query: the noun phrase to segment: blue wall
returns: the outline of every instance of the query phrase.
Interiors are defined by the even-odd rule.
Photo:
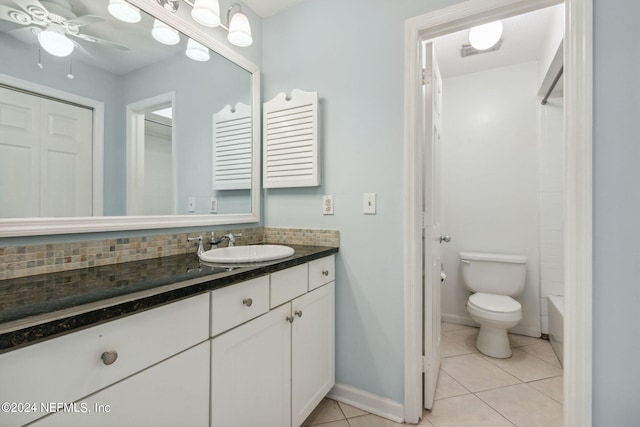
[[[265,192],[265,226],[332,228],[340,230],[340,252],[337,259],[336,288],[336,381],[400,402],[404,400],[404,384],[403,191],[404,19],[455,4],[457,1],[389,0],[311,0],[263,21],[263,100],[269,100],[282,91],[289,93],[295,88],[319,92],[321,117],[322,183],[321,187],[294,189],[272,189]],[[364,192],[377,192],[377,215],[363,215],[362,210]],[[335,215],[322,216],[322,194],[334,195]]]
[[[594,0],[594,216],[593,347],[593,416],[593,426],[637,426],[639,422],[640,382],[638,363],[640,352],[638,327],[634,319],[640,304],[640,192],[637,187],[640,183],[640,45],[638,26],[640,15],[640,3],[635,0]]]

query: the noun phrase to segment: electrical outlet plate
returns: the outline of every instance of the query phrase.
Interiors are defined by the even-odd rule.
[[[334,213],[333,195],[324,195],[323,198],[323,215],[333,215]]]
[[[211,200],[210,209],[210,213],[214,214],[217,213],[218,209],[217,208],[217,199],[212,197]]]
[[[364,193],[363,204],[363,213],[366,214],[372,215],[376,214],[376,193]]]

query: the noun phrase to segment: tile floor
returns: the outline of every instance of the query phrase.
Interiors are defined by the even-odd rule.
[[[547,427],[562,426],[562,369],[548,341],[524,336],[509,334],[514,356],[508,359],[495,359],[480,354],[474,346],[478,328],[442,322],[442,361],[433,409],[425,412],[419,426],[428,427],[472,427],[490,426]],[[303,426],[341,427],[392,427],[401,425],[342,403],[325,398],[303,424]]]

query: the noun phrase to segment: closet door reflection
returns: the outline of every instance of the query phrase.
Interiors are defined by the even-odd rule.
[[[0,88],[0,184],[0,218],[92,216],[92,109],[82,107],[7,88]]]

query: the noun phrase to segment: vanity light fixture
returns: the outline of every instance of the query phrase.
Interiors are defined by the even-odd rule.
[[[220,27],[228,31],[227,40],[234,45],[240,47],[246,47],[251,45],[253,41],[251,31],[251,27],[248,18],[242,11],[240,4],[236,3],[231,4],[227,11],[227,27],[221,21],[219,0],[182,0],[192,7],[191,14],[192,18],[198,23],[204,26],[211,27]],[[156,0],[160,6],[175,13],[179,5],[179,0]]]
[[[108,10],[111,15],[115,18],[123,22],[128,23],[136,23],[141,21],[142,17],[139,9],[135,6],[129,3],[125,0],[109,0]]]
[[[191,59],[202,62],[207,61],[210,59],[209,49],[207,47],[192,39],[189,39],[187,43],[186,55]]]
[[[228,10],[227,15],[229,25],[228,32],[228,39],[230,43],[240,47],[246,47],[251,45],[253,41],[251,32],[251,28],[247,16],[243,14],[239,4],[233,3]],[[231,16],[231,11],[236,6],[239,10],[232,15]]]
[[[154,39],[161,43],[168,45],[177,45],[180,41],[180,36],[178,31],[161,21],[157,19],[155,19],[153,24],[152,35]]]
[[[218,0],[195,0],[193,6],[191,13],[192,18],[201,25],[209,27],[216,27],[221,24],[220,15],[220,8]]]
[[[60,57],[65,57],[71,54],[74,49],[74,44],[70,39],[66,37],[64,28],[60,25],[52,22],[42,31],[38,32],[37,36],[40,46],[46,51],[52,55]]]
[[[503,28],[501,21],[495,21],[490,23],[485,24],[471,28],[469,32],[469,41],[472,47],[478,50],[486,50],[494,46],[501,39]]]

